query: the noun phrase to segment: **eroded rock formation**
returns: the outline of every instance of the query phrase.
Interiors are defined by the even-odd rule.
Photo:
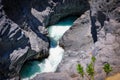
[[[81,18],[78,22],[80,25],[76,26],[74,26],[73,24],[72,29],[68,30],[60,41],[62,42],[60,43],[65,49],[65,55],[63,59],[58,68],[58,71],[63,72],[63,71],[68,72],[70,75],[78,72],[76,70],[76,64],[81,63],[84,67],[85,68],[90,61],[90,58],[91,54],[96,57],[97,60],[95,64],[95,72],[96,70],[95,80],[104,80],[106,76],[105,72],[103,70],[103,66],[105,63],[109,63],[112,66],[113,70],[109,75],[111,75],[120,72],[120,60],[119,62],[120,57],[120,53],[119,48],[120,50],[119,38],[120,18],[120,1],[118,0],[96,0],[91,0],[90,3],[90,9],[89,16],[87,16],[86,21],[88,17],[90,18],[90,22],[88,19],[89,22],[84,24],[80,21],[85,21],[85,20]],[[84,28],[81,32],[81,30],[79,27],[89,27],[87,26],[91,26],[91,33],[93,40],[94,44],[93,44],[88,47],[87,46],[89,45],[86,41],[86,36],[82,36],[84,35],[89,32]],[[83,35],[81,35],[84,30],[87,32],[83,34]],[[81,46],[80,45],[80,43],[83,43],[85,42],[85,44]],[[72,39],[72,35],[76,36],[78,38],[73,37]],[[90,38],[87,38],[88,42],[89,42]],[[81,51],[85,54],[80,54],[82,53],[79,51]],[[85,15],[87,14],[83,14],[81,17]],[[82,42],[81,41],[81,39],[84,39]],[[87,47],[85,50],[84,46]],[[79,35],[77,34],[75,33],[79,33]],[[74,28],[78,27],[77,29]],[[84,25],[81,25],[82,23]],[[79,46],[76,45],[78,45],[79,43]],[[90,48],[90,46],[91,46],[91,49]],[[86,80],[86,78],[84,79]],[[78,29],[80,30],[77,30]]]
[[[0,3],[0,17],[1,15],[0,20],[0,79],[6,79],[7,77],[11,77],[19,75],[19,72],[24,62],[29,59],[33,59],[35,55],[43,55],[38,57],[42,58],[40,57],[46,57],[48,54],[49,41],[48,38],[43,35],[44,34],[39,33],[39,35],[35,33],[32,29],[29,29],[29,31],[26,30],[21,28],[20,25],[17,24],[11,20],[11,18],[4,13],[6,13],[3,9],[4,5],[1,4],[1,0]],[[11,13],[13,17],[15,15]]]
[[[42,0],[44,1],[36,0],[23,0],[25,1],[17,0],[0,0],[0,79],[6,79],[9,77],[13,77],[19,75],[19,72],[23,64],[26,60],[42,58],[48,56],[49,38],[48,40],[47,33],[46,26],[54,24],[60,20],[61,19],[68,16],[75,15],[76,17],[76,15],[80,16],[74,23],[72,27],[67,31],[61,39],[60,41],[60,45],[64,47],[65,51],[65,53],[62,61],[58,67],[57,72],[59,73],[54,73],[40,74],[36,76],[33,80],[40,79],[49,79],[47,80],[54,79],[58,80],[61,79],[65,80],[67,79],[76,80],[78,79],[83,80],[77,73],[76,68],[76,64],[81,63],[84,67],[85,68],[90,61],[91,55],[94,55],[97,59],[95,66],[96,76],[95,74],[95,79],[98,80],[104,80],[106,76],[102,69],[104,63],[108,62],[112,66],[113,70],[110,74],[111,75],[120,71],[120,60],[119,62],[120,56],[120,21],[120,0],[89,0],[89,2],[86,0]],[[67,77],[63,75],[62,75],[63,73],[68,76]],[[57,78],[60,74],[61,78]],[[20,77],[16,77],[13,79],[17,79]]]
[[[70,29],[70,30],[67,31],[61,39],[60,41],[60,45],[62,45],[65,50],[64,56],[62,60],[62,61],[58,67],[58,71],[57,69],[58,73],[59,71],[61,72],[63,71],[68,72],[69,76],[70,75],[77,73],[76,69],[76,65],[79,63],[82,63],[82,66],[83,64],[85,68],[87,63],[88,64],[90,62],[89,51],[91,51],[93,46],[93,41],[91,33],[91,22],[89,14],[90,14],[90,11],[87,11],[76,20],[73,25]]]
[[[120,30],[119,32],[120,24],[120,0],[90,0],[90,10],[87,11],[83,14],[75,21],[73,25],[64,35],[61,39],[60,42],[60,44],[65,50],[64,56],[62,61],[58,67],[57,72],[52,75],[50,75],[54,77],[57,73],[67,73],[67,76],[72,80],[87,80],[87,77],[81,78],[78,73],[77,75],[76,66],[79,62],[84,68],[84,70],[89,63],[90,63],[91,57],[92,55],[96,57],[95,68],[95,80],[103,80],[107,77],[106,76],[105,72],[103,70],[103,66],[105,63],[109,63],[112,67],[112,72],[108,75],[107,76],[109,76],[120,72],[120,60],[119,62],[120,56],[120,46],[119,39]],[[44,78],[44,76],[37,75],[35,79],[40,79]],[[48,76],[48,80],[52,79],[50,77],[49,77]],[[90,32],[91,29],[91,34],[89,34]],[[90,39],[93,38],[92,40]],[[90,25],[90,29],[89,28]],[[87,37],[86,35],[87,33]],[[58,77],[57,79],[59,79]]]
[[[89,5],[87,1],[85,0],[74,0],[76,1],[70,0],[42,0],[44,1],[36,0],[23,0],[25,1],[17,0],[0,0],[0,79],[6,79],[10,77],[19,76],[19,72],[24,62],[30,59],[40,59],[48,56],[49,40],[47,36],[47,31],[45,27],[48,25],[54,24],[60,20],[61,19],[68,16],[75,15],[80,15],[89,8]]]
[[[105,0],[101,1],[97,1],[93,3],[91,3],[95,5],[91,5],[91,19],[95,18],[95,20],[92,25],[96,25],[94,27],[98,28],[97,29],[97,42],[95,44],[95,48],[98,48],[96,57],[97,59],[96,63],[97,63],[95,67],[97,73],[96,78],[99,80],[104,79],[106,77],[104,71],[103,73],[102,67],[104,64],[108,62],[112,67],[113,69],[114,70],[110,73],[112,74],[120,72],[120,64],[119,66],[120,62],[119,60],[120,56],[120,49],[119,51],[120,47],[119,39],[120,35],[119,37],[120,21],[119,22],[120,18],[120,1],[118,0]],[[97,5],[98,4],[100,5]]]

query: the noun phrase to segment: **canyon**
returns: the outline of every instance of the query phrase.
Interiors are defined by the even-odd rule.
[[[84,68],[87,66],[90,61],[91,56],[95,56],[96,57],[95,70],[96,74],[95,76],[95,80],[105,80],[106,76],[102,68],[105,63],[109,63],[112,67],[113,69],[112,71],[107,77],[113,75],[120,72],[120,60],[119,62],[120,56],[120,0],[42,0],[44,1],[38,0],[23,0],[25,1],[17,0],[0,0],[0,80],[4,80],[8,79],[15,80],[19,80],[20,78],[20,71],[24,64],[25,63],[29,61],[38,60],[42,60],[49,57],[50,39],[48,35],[48,27],[57,23],[61,20],[71,16],[76,16],[78,17],[74,22],[69,30],[67,30],[59,41],[59,45],[63,48],[65,52],[64,52],[62,60],[58,66],[55,72],[42,73],[37,75],[32,79],[30,80],[83,80],[82,77],[77,73],[76,69],[76,65],[79,63],[84,66]],[[84,80],[87,80],[85,76]]]

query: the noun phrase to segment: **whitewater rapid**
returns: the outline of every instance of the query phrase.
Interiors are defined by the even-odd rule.
[[[55,72],[57,68],[57,67],[61,61],[63,56],[64,50],[63,48],[59,46],[59,40],[63,35],[71,26],[73,23],[75,19],[76,18],[69,18],[67,19],[62,21],[55,25],[49,26],[48,30],[49,34],[48,36],[50,37],[50,43],[49,56],[48,58],[40,62],[41,61],[35,61],[29,62],[25,65],[24,66],[21,72],[21,74],[22,80],[27,80],[31,79],[35,76],[40,73],[49,72]]]

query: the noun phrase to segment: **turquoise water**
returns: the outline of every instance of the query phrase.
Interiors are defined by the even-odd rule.
[[[63,35],[71,26],[75,20],[77,18],[75,17],[72,17],[65,19],[54,25],[50,26],[49,26],[48,30],[51,43],[50,41],[50,47],[49,52],[50,56],[46,59],[42,61],[37,61],[27,62],[23,67],[20,73],[20,74],[22,78],[22,80],[28,80],[35,76],[37,74],[45,72],[55,72],[59,63],[61,62],[63,56],[64,50],[63,48],[58,45],[59,44],[59,40]]]

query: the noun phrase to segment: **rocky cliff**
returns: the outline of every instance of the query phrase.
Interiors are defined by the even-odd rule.
[[[94,4],[95,5],[91,5],[91,18],[92,24],[91,22],[92,27],[96,27],[97,34],[96,37],[97,35],[97,40],[95,44],[95,48],[97,48],[98,49],[96,55],[97,60],[96,63],[97,63],[95,67],[96,68],[96,72],[98,73],[96,76],[97,79],[98,77],[98,80],[101,80],[105,78],[106,77],[104,72],[102,71],[102,67],[105,63],[109,62],[113,69],[113,71],[109,74],[111,75],[117,73],[119,73],[120,71],[120,60],[119,62],[120,54],[119,37],[120,37],[119,35],[120,31],[119,33],[120,25],[119,27],[120,23],[120,0],[106,0],[102,1],[96,1],[95,3],[95,1],[90,4]]]
[[[95,71],[96,75],[95,76],[95,80],[105,80],[105,78],[112,75],[120,72],[120,60],[119,62],[120,56],[120,49],[119,36],[120,30],[119,32],[120,24],[120,0],[89,0],[90,5],[90,9],[84,13],[75,21],[73,25],[64,35],[61,39],[60,42],[60,44],[65,50],[64,56],[61,63],[59,65],[57,71],[53,75],[53,72],[50,78],[49,76],[46,78],[44,74],[40,75],[38,75],[33,79],[35,80],[39,78],[39,79],[48,79],[48,80],[53,79],[59,80],[60,79],[53,76],[55,75],[60,76],[62,80],[68,79],[71,80],[87,80],[87,77],[81,78],[78,73],[77,75],[76,66],[79,62],[84,68],[84,70],[89,63],[90,63],[91,57],[91,56],[95,56],[97,60],[96,59],[95,66]],[[110,72],[110,74],[106,76],[106,75],[102,68],[105,63],[109,63],[112,67],[112,72]],[[63,79],[62,79],[63,77],[62,73],[64,73],[68,76]],[[46,75],[50,74],[51,73],[47,73]]]
[[[119,49],[120,49],[119,39],[119,35],[120,31],[119,32],[120,24],[120,1],[118,0],[91,0],[90,3],[90,10],[81,15],[80,19],[76,20],[74,23],[74,24],[71,29],[66,32],[60,41],[60,43],[65,49],[65,55],[63,59],[58,68],[58,71],[63,72],[65,72],[64,71],[69,73],[69,75],[72,75],[78,72],[74,69],[76,69],[76,65],[79,63],[83,65],[84,67],[85,68],[88,64],[90,61],[90,56],[92,55],[96,57],[95,70],[96,71],[95,80],[104,80],[106,76],[105,73],[102,68],[105,63],[109,63],[112,66],[113,70],[109,75],[109,76],[113,74],[118,73],[120,72],[120,60],[119,62],[120,57],[120,53]],[[87,78],[83,79],[86,80],[86,79]],[[91,33],[88,32],[90,31]],[[92,37],[92,41],[91,39]]]
[[[48,53],[49,45],[49,40],[47,36],[47,31],[46,26],[49,25],[54,24],[60,20],[61,19],[65,17],[73,15],[78,16],[88,9],[89,9],[89,5],[87,1],[85,0],[74,0],[76,1],[70,0],[42,0],[44,1],[36,0],[23,0],[25,1],[17,0],[0,0],[0,79],[5,79],[17,76],[19,76],[19,72],[23,64],[27,61],[31,59],[41,59],[46,57],[50,54]]]
[[[25,1],[17,0],[0,0],[0,79],[7,79],[13,77],[13,79],[19,79],[19,77],[14,78],[14,77],[19,75],[19,72],[22,66],[27,60],[34,59],[41,59],[48,56],[49,43],[49,39],[47,36],[47,31],[46,26],[54,24],[63,18],[67,17],[68,16],[79,16],[79,18],[75,21],[73,25],[64,35],[60,40],[60,44],[65,50],[64,56],[62,61],[58,67],[57,72],[59,73],[54,73],[40,74],[36,76],[33,80],[49,80],[53,79],[58,80],[75,80],[79,79],[82,80],[78,74],[77,73],[76,68],[76,64],[81,63],[85,68],[90,61],[91,54],[92,55],[94,55],[97,59],[95,66],[96,74],[95,79],[98,80],[104,80],[105,76],[105,74],[102,69],[102,67],[107,61],[112,66],[113,70],[110,74],[111,75],[120,72],[120,60],[119,62],[120,56],[120,28],[120,0],[65,0],[23,0]]]
[[[6,12],[11,10],[7,7],[6,6],[7,3],[3,1],[0,0],[0,79],[5,79],[9,77],[18,76],[21,68],[25,61],[29,59],[33,59],[36,55],[43,55],[38,57],[42,58],[45,57],[49,54],[48,53],[49,42],[48,38],[41,33],[36,34],[34,30],[30,29],[29,30],[24,28],[28,26],[26,25],[25,24],[23,29],[22,24],[20,25],[16,23],[11,19],[15,17],[17,22],[18,19],[16,18],[19,17],[19,15],[16,17],[17,16],[13,13],[12,12],[12,8],[10,15]],[[14,11],[15,12],[17,12],[16,8]],[[12,18],[10,17],[8,16],[11,15],[12,17]],[[18,7],[16,6],[14,5],[14,7]],[[8,6],[11,4],[7,5]],[[19,8],[18,11],[19,13]]]

